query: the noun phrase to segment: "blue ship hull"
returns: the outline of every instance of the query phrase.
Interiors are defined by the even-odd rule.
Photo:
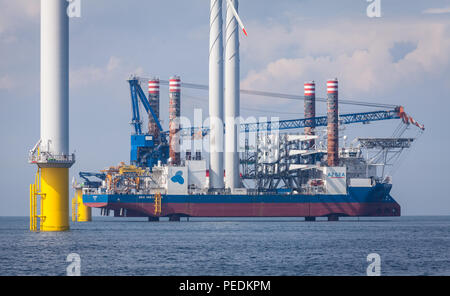
[[[400,205],[390,196],[391,184],[378,184],[373,187],[348,187],[348,194],[342,195],[327,195],[319,194],[315,195],[293,194],[272,194],[268,193],[256,195],[213,195],[209,194],[201,195],[162,195],[160,211],[157,206],[154,195],[132,194],[97,194],[83,195],[83,203],[88,206],[114,210],[116,216],[180,216],[203,217],[285,217],[356,216],[400,216]]]

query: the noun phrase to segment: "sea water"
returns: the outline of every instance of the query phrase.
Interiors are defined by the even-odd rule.
[[[450,275],[450,217],[446,216],[425,217],[346,218],[336,223],[323,220],[306,222],[299,218],[191,218],[189,222],[184,219],[180,222],[171,222],[162,218],[160,222],[148,222],[146,218],[128,218],[94,217],[92,222],[71,223],[69,232],[32,232],[28,230],[29,221],[27,217],[0,217],[0,275],[66,275],[68,265],[67,258],[70,253],[79,254],[81,275],[300,275],[366,275],[368,264],[367,256],[372,253],[379,254],[381,275]]]

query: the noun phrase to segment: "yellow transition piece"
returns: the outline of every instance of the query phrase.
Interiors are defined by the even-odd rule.
[[[69,230],[69,168],[41,168],[41,192],[45,194],[42,199],[41,216],[43,216],[41,223],[41,227],[40,231],[62,231]]]
[[[84,222],[88,222],[92,221],[92,209],[89,207],[83,204],[82,197],[82,189],[78,187],[75,191],[75,205],[76,209],[75,213],[71,214],[73,215],[75,214],[77,219],[73,219],[73,221]]]

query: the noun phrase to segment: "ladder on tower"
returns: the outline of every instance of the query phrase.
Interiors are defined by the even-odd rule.
[[[37,221],[39,218],[39,229],[42,229],[42,225],[44,220],[45,220],[45,216],[42,215],[43,211],[43,201],[45,198],[45,193],[41,192],[41,171],[39,167],[38,169],[35,178],[34,184],[30,184],[30,231],[37,231],[38,229]],[[41,215],[38,214],[38,202],[40,202],[40,209]]]
[[[154,195],[154,214],[155,216],[159,216],[161,213],[161,194],[162,193],[158,192]]]

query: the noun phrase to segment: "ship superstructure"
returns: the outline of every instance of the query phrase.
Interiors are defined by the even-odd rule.
[[[186,150],[183,154],[170,151],[176,147],[183,146],[178,141],[178,146],[169,145],[164,138],[172,133],[157,129],[158,133],[145,133],[135,126],[135,131],[131,136],[132,150],[129,166],[124,163],[103,170],[99,173],[80,173],[86,182],[81,185],[83,192],[83,202],[86,206],[101,208],[102,215],[109,215],[112,210],[115,216],[144,216],[153,221],[165,216],[175,221],[182,217],[303,217],[311,221],[318,217],[327,217],[332,220],[347,216],[397,216],[401,214],[400,205],[390,196],[391,180],[385,170],[403,151],[411,146],[415,139],[402,137],[380,138],[358,138],[347,145],[342,138],[343,145],[339,148],[339,137],[334,137],[334,160],[330,162],[328,145],[330,134],[338,130],[329,124],[330,115],[316,117],[314,113],[308,111],[315,107],[315,97],[305,107],[305,114],[310,115],[304,119],[243,123],[239,126],[241,133],[245,133],[244,146],[240,155],[239,185],[234,188],[227,187],[220,189],[211,186],[208,162],[201,151]],[[394,109],[359,113],[340,114],[336,120],[338,126],[399,118],[406,127],[416,122],[405,114],[401,106]],[[183,138],[208,136],[210,128],[200,127],[188,128],[168,123],[176,132],[172,137],[182,142]],[[141,78],[133,76],[130,80],[132,100],[141,94],[142,105],[147,105],[140,84]],[[149,106],[150,122],[160,121]],[[179,92],[175,107],[170,104],[171,112],[179,112]],[[138,150],[135,146],[136,138],[146,139]],[[149,92],[154,90],[150,81],[148,98],[152,98]],[[307,87],[310,82],[305,84],[305,94],[311,90]],[[176,76],[177,87],[183,85]],[[133,122],[141,122],[140,118],[134,118]],[[161,83],[171,85],[169,80]],[[424,126],[417,125],[421,132]],[[338,96],[333,96],[330,100],[336,100]],[[96,177],[96,182],[88,178]]]
[[[343,216],[400,216],[400,207],[390,194],[392,184],[384,169],[404,150],[416,139],[402,137],[404,128],[391,138],[360,138],[347,145],[340,134],[340,128],[348,124],[365,123],[383,120],[400,119],[404,126],[416,126],[422,131],[424,127],[406,114],[401,106],[339,99],[339,83],[337,77],[326,81],[327,98],[316,98],[315,81],[305,82],[303,96],[240,89],[239,58],[239,26],[247,34],[239,17],[237,0],[227,0],[226,37],[223,39],[222,0],[210,1],[209,85],[182,83],[180,76],[173,76],[168,81],[134,76],[129,79],[132,108],[132,125],[130,165],[123,163],[106,169],[99,173],[80,173],[86,182],[82,184],[83,202],[86,206],[101,208],[102,214],[108,215],[112,209],[115,216],[147,216],[151,222],[165,216],[175,221],[183,217],[302,217],[309,221],[322,216],[334,221]],[[304,118],[289,120],[272,120],[245,122],[238,120],[240,113],[240,98],[241,94],[271,97],[275,99],[283,98],[304,100]],[[180,122],[182,93],[183,87],[208,91],[209,126],[185,126]],[[169,130],[164,132],[159,116],[160,85],[169,85]],[[341,114],[338,107],[343,104],[383,108],[383,110],[358,113]],[[209,145],[208,154],[184,144],[184,138],[204,138]],[[316,116],[316,101],[327,102],[327,116]],[[144,132],[139,106],[143,106],[149,117],[148,132]],[[148,84],[148,97],[142,89],[140,84]],[[90,177],[98,177],[95,182]]]

